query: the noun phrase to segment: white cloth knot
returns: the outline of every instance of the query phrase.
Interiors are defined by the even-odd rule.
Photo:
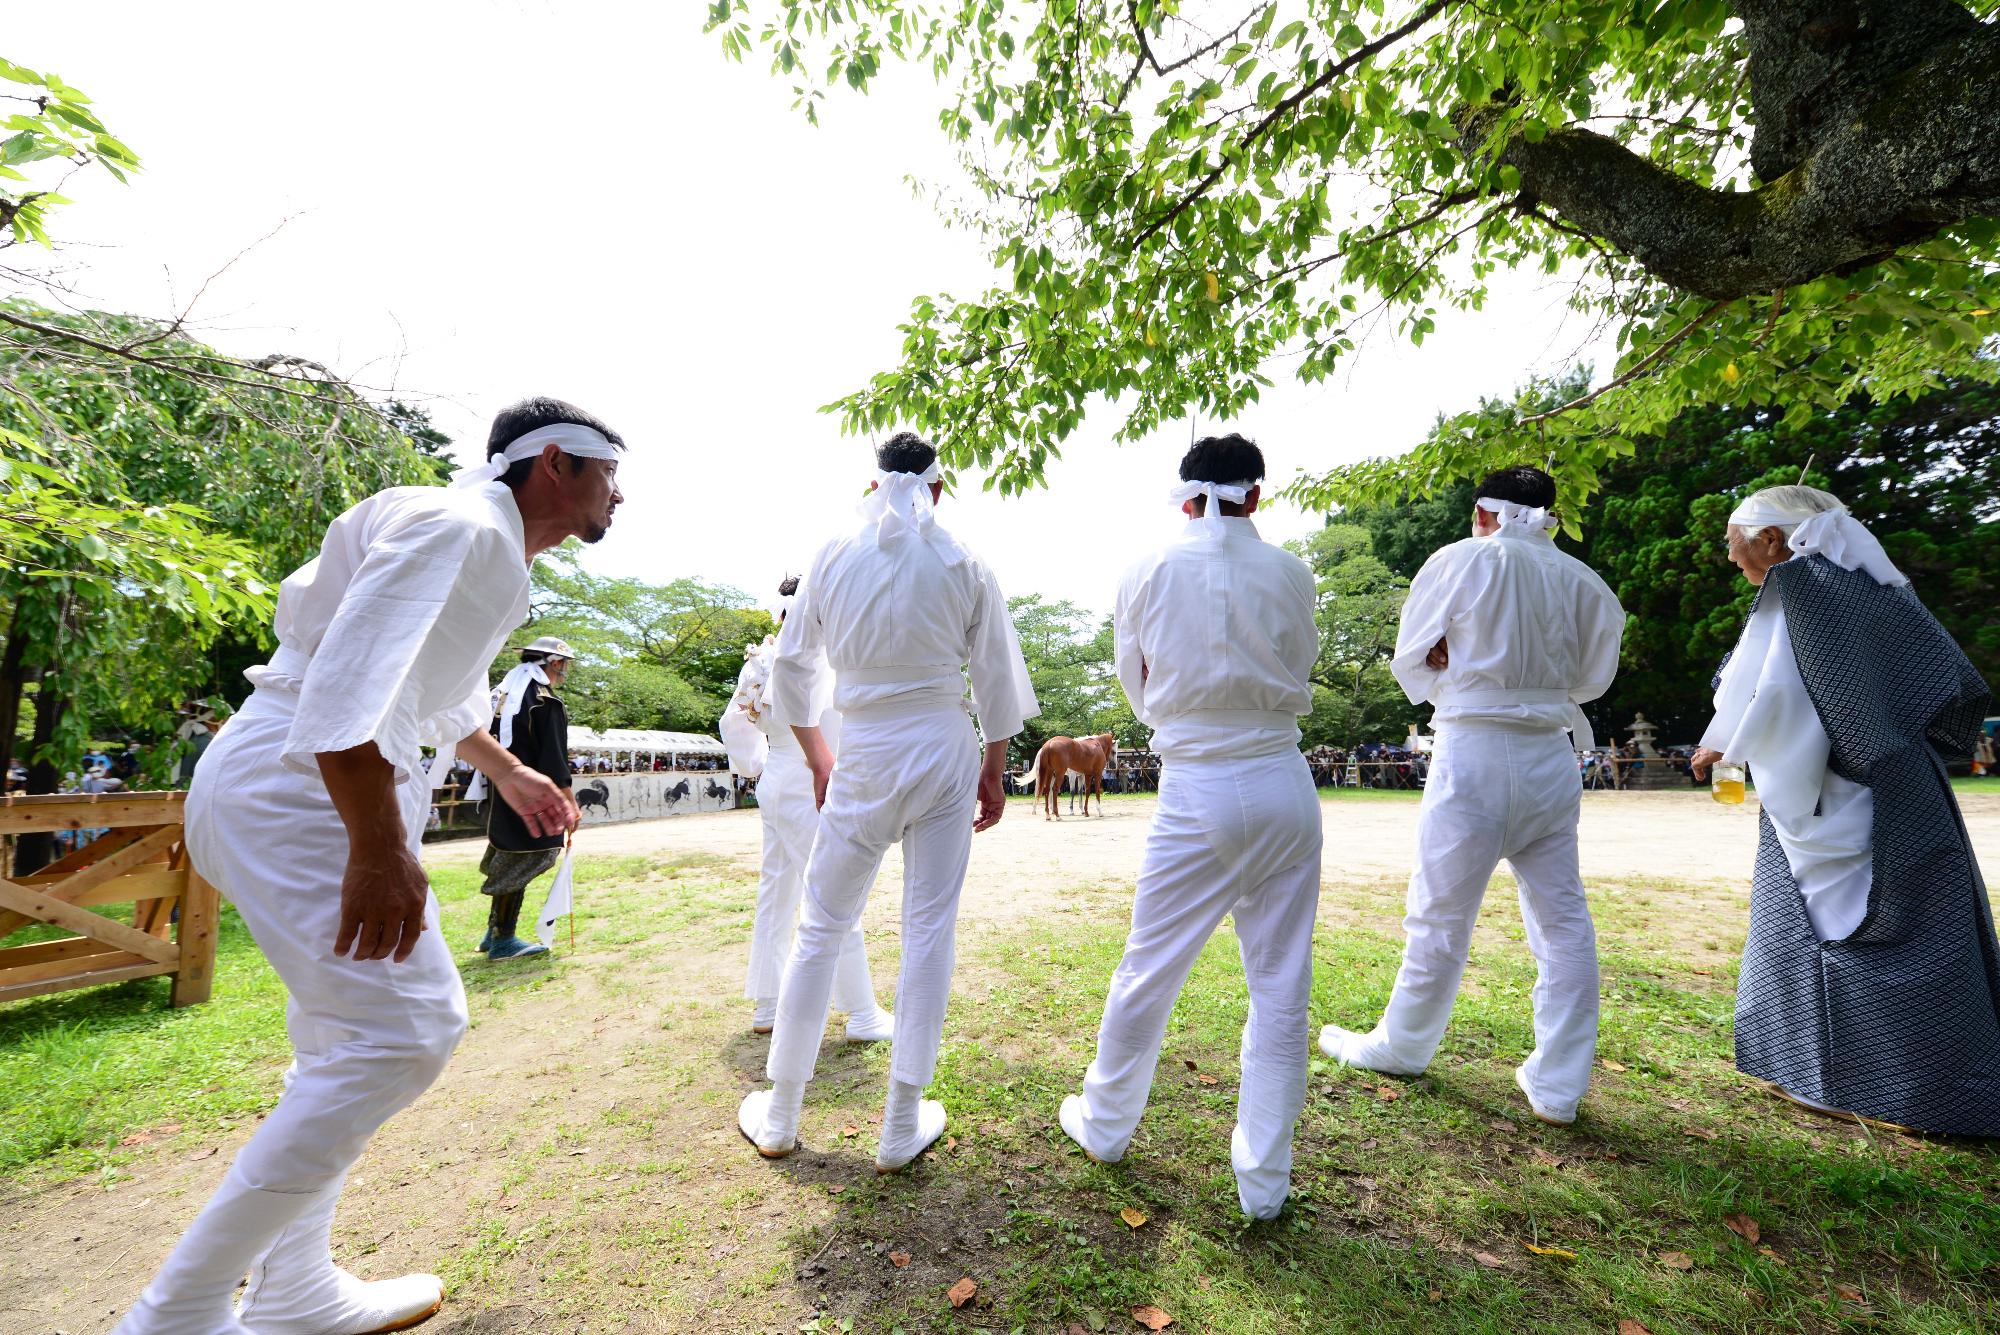
[[[1219,503],[1242,505],[1247,499],[1248,493],[1257,486],[1257,479],[1244,479],[1230,484],[1196,479],[1182,482],[1169,492],[1169,499],[1176,505],[1183,505],[1198,495],[1206,498],[1202,517],[1211,519],[1222,518]],[[1210,525],[1204,534],[1205,540],[1216,541],[1222,538],[1224,525]]]
[[[1519,528],[1533,532],[1551,531],[1560,527],[1560,520],[1553,516],[1546,507],[1531,507],[1517,502],[1486,497],[1478,497],[1476,507],[1494,515],[1502,526]]]
[[[619,451],[602,433],[590,427],[569,423],[558,423],[524,433],[482,464],[460,469],[453,473],[449,485],[454,488],[478,485],[498,480],[514,462],[539,455],[548,444],[556,444],[564,453],[589,458],[616,458]]]
[[[895,546],[912,533],[928,544],[948,568],[967,561],[970,555],[937,521],[930,486],[942,480],[941,466],[935,461],[921,474],[902,472],[878,472],[872,489],[859,505],[857,513],[874,527],[877,546],[884,549]]]
[[[1819,555],[1847,570],[1862,570],[1883,585],[1904,585],[1909,582],[1870,530],[1843,507],[1830,510],[1805,512],[1791,511],[1752,498],[1737,507],[1727,522],[1752,533],[1767,527],[1793,526],[1787,540],[1787,547],[1797,556]]]
[[[549,679],[543,666],[538,663],[525,662],[517,665],[507,673],[492,694],[500,720],[498,737],[502,747],[511,749],[515,718],[527,693],[530,682],[548,686]],[[475,771],[473,779],[466,789],[463,800],[480,801],[486,796],[487,786],[484,774]]]

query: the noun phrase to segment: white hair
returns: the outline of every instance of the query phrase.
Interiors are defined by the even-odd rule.
[[[1799,515],[1799,519],[1786,523],[1730,524],[1747,535],[1775,527],[1788,539],[1804,518],[1812,514],[1845,509],[1844,503],[1830,492],[1801,485],[1780,485],[1757,490],[1738,507],[1739,511],[1753,507],[1760,509]]]

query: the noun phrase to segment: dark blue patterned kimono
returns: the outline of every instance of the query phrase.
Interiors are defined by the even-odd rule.
[[[1913,592],[1812,555],[1773,566],[1758,597],[1779,597],[1801,678],[1832,744],[1832,771],[1873,791],[1873,872],[1866,916],[1851,936],[1820,942],[1768,815],[1763,820],[1736,1012],[1737,1067],[1818,1103],[1931,1132],[2000,1136],[2000,955],[1989,898],[1942,760],[1968,756],[1990,699],[1987,684]]]

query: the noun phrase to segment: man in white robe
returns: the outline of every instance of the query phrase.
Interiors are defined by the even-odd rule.
[[[760,1035],[773,1032],[782,973],[792,950],[808,859],[819,822],[811,772],[788,716],[780,709],[770,683],[777,647],[775,635],[748,649],[733,698],[718,723],[734,771],[757,782],[757,801],[762,823],[762,861],[744,995],[753,1002],[752,1031]],[[892,1016],[880,1007],[874,994],[862,931],[857,921],[842,948],[834,979],[832,1005],[847,1014],[845,1035],[852,1041],[877,1041],[892,1037]],[[806,693],[817,713],[799,721],[819,728],[830,749],[838,754],[840,717],[832,707],[833,675],[822,650],[804,665],[810,677]],[[781,629],[795,600],[799,579],[793,575],[780,584],[778,619]]]
[[[329,1246],[334,1210],[345,1175],[379,1125],[430,1086],[467,1026],[464,994],[418,854],[431,788],[419,744],[436,743],[438,782],[461,752],[538,834],[571,828],[576,813],[562,789],[510,756],[489,733],[488,665],[527,610],[529,561],[568,537],[601,538],[621,497],[614,479],[620,440],[597,420],[558,400],[536,399],[505,410],[494,423],[486,466],[459,473],[450,488],[394,487],[362,502],[332,522],[318,556],[284,581],[274,624],[279,646],[269,663],[245,673],[258,689],[212,745],[186,802],[187,842],[195,867],[233,903],[289,992],[287,1026],[296,1053],[283,1094],[117,1331],[122,1335],[348,1335],[413,1326],[442,1305],[442,1284],[429,1274],[365,1284],[334,1264]],[[249,1272],[240,1308],[230,1298]]]
[[[1429,1065],[1448,1022],[1469,952],[1471,935],[1490,877],[1504,858],[1518,881],[1521,912],[1539,975],[1532,996],[1537,1046],[1514,1076],[1537,1118],[1558,1125],[1571,1123],[1588,1084],[1599,1019],[1599,980],[1595,936],[1579,871],[1577,839],[1581,786],[1575,752],[1592,748],[1591,730],[1578,705],[1599,698],[1614,679],[1625,617],[1614,594],[1590,568],[1554,547],[1555,482],[1539,469],[1521,466],[1492,473],[1482,482],[1473,515],[1473,535],[1434,552],[1413,583],[1403,613],[1392,669],[1413,703],[1431,702],[1437,741],[1419,816],[1417,862],[1406,897],[1406,949],[1389,1004],[1374,1030],[1364,1034],[1329,1025],[1321,1032],[1321,1050],[1344,1063],[1393,1074],[1419,1074]]]
[[[878,448],[876,483],[861,508],[862,524],[819,550],[782,631],[772,689],[805,754],[822,814],[807,872],[806,901],[781,989],[767,1072],[774,1087],[748,1095],[739,1110],[738,1127],[766,1158],[794,1152],[805,1086],[813,1073],[839,957],[887,848],[900,841],[904,855],[902,949],[888,1092],[876,1164],[881,1173],[903,1168],[944,1132],[945,1109],[920,1095],[934,1074],[954,962],[956,916],[973,834],[998,824],[1005,802],[1002,781],[1008,740],[1038,711],[1003,593],[990,571],[935,520],[941,475],[933,447],[912,433],[900,433]],[[797,722],[817,716],[810,693],[821,651],[833,668],[842,735],[838,766],[819,728]],[[966,714],[963,673],[968,670],[983,754]]]
[[[1309,1054],[1308,1009],[1322,845],[1321,809],[1296,720],[1313,708],[1310,673],[1319,653],[1315,580],[1301,559],[1261,540],[1252,520],[1265,467],[1259,447],[1235,434],[1196,442],[1181,463],[1182,486],[1172,494],[1191,518],[1177,540],[1131,567],[1121,582],[1113,615],[1117,672],[1137,717],[1154,729],[1152,747],[1162,758],[1159,803],[1145,848],[1125,951],[1107,995],[1096,1051],[1080,1094],[1064,1098],[1058,1119],[1065,1132],[1091,1157],[1109,1163],[1122,1158],[1146,1106],[1169,1015],[1195,960],[1225,915],[1233,916],[1251,1001],[1241,1045],[1241,1082],[1231,1152],[1242,1209],[1254,1219],[1275,1218],[1289,1195],[1293,1129],[1303,1104]]]

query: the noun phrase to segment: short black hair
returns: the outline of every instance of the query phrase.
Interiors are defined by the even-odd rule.
[[[1557,493],[1555,481],[1546,471],[1529,465],[1515,465],[1489,473],[1480,483],[1475,496],[1516,503],[1529,507],[1550,510],[1554,509]]]
[[[936,451],[933,445],[915,432],[903,431],[892,436],[877,447],[876,462],[879,470],[886,473],[900,473],[921,474],[927,471],[936,460]]]
[[[622,450],[625,444],[622,437],[597,417],[563,400],[539,396],[524,399],[501,410],[495,417],[489,432],[486,453],[488,460],[500,454],[515,440],[526,433],[559,424],[579,425],[598,431],[614,446]],[[531,474],[534,459],[516,460],[499,479],[511,489],[516,488]],[[581,459],[573,456],[576,471],[581,471]]]
[[[1253,442],[1239,434],[1232,434],[1206,437],[1195,442],[1184,455],[1178,468],[1181,481],[1200,481],[1221,483],[1258,482],[1265,476],[1265,461],[1260,448]],[[1224,501],[1221,507],[1226,516],[1240,516],[1243,512],[1241,505]],[[1196,516],[1204,514],[1207,498],[1197,496],[1193,502]]]
[[[790,575],[782,579],[778,587],[778,592],[781,597],[787,597],[796,594],[800,581],[800,576]]]

